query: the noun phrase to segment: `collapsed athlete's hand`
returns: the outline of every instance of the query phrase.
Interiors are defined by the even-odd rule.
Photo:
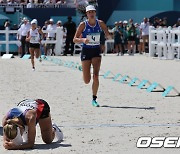
[[[84,44],[88,44],[89,42],[90,41],[86,38],[84,38],[83,41]]]
[[[3,143],[4,148],[10,150],[14,148],[15,146],[16,145],[12,142],[5,141],[4,145]]]

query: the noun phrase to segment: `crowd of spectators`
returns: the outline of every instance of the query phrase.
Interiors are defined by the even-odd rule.
[[[74,47],[73,39],[76,29],[76,24],[72,21],[72,17],[68,16],[68,21],[63,24],[62,21],[59,20],[56,22],[55,23],[53,19],[50,19],[44,22],[44,26],[42,26],[42,28],[38,26],[38,28],[41,28],[45,35],[40,37],[44,40],[56,40],[56,34],[54,31],[59,27],[62,32],[62,40],[64,39],[65,44],[64,45],[64,52],[62,53],[65,57],[67,54],[71,54],[73,57]],[[19,26],[17,39],[21,42],[19,46],[19,55],[20,53],[21,57],[25,56],[23,55],[29,53],[29,44],[26,40],[26,37],[31,27],[30,23],[27,18],[23,18],[23,19],[20,25]],[[41,43],[41,48],[45,55],[56,55],[55,50],[55,44],[53,43],[44,43],[46,44]]]
[[[156,28],[160,27],[165,28],[169,27],[167,18],[165,17],[162,19],[155,17],[153,21],[145,17],[141,23],[135,23],[134,24],[133,19],[129,19],[129,21],[122,21],[116,22],[114,23],[114,27],[110,29],[112,35],[114,40],[114,46],[115,47],[111,48],[113,53],[117,53],[118,57],[121,53],[121,55],[124,55],[124,53],[128,53],[130,55],[135,55],[133,54],[137,52],[140,54],[146,54],[144,53],[148,52],[149,36],[149,26],[153,26]],[[174,28],[180,26],[180,17],[175,24],[173,26]]]
[[[55,7],[55,6],[59,7],[58,6],[72,7],[76,7],[76,8],[81,5],[85,6],[89,4],[97,4],[97,0],[0,0],[0,4],[3,5],[21,5],[26,8],[41,8],[53,6]]]
[[[125,20],[123,21],[115,22],[114,26],[108,29],[111,33],[114,40],[114,44],[111,48],[111,52],[115,53],[119,56],[120,55],[124,55],[124,53],[128,53],[129,55],[133,55],[138,52],[140,54],[144,54],[149,51],[148,50],[149,38],[149,26],[154,26],[155,28],[162,27],[168,27],[168,21],[166,17],[162,19],[156,18],[152,21],[145,17],[141,23],[134,23],[133,19],[129,19],[129,21]],[[74,46],[73,39],[76,29],[76,24],[73,22],[71,17],[68,17],[68,21],[65,23],[61,23],[63,22],[59,21],[55,24],[53,19],[52,19],[45,21],[44,25],[41,30],[46,30],[50,31],[52,30],[56,30],[57,27],[61,27],[63,32],[63,36],[61,37],[66,37],[63,56],[64,55],[66,56],[69,52],[69,54],[73,55],[74,50]],[[19,31],[25,28],[25,32],[21,31],[21,36],[19,39],[21,42],[21,56],[28,52],[28,44],[25,40],[25,35],[26,37],[27,32],[30,28],[30,23],[25,17],[22,22],[19,26]],[[51,55],[55,55],[54,48],[55,50],[55,45],[53,44],[43,44],[45,55],[47,55],[51,49]],[[50,33],[45,34],[44,39],[47,40],[55,40],[57,36],[53,33],[49,32]],[[104,47],[103,47],[105,40],[104,35],[101,35],[102,49],[104,52]],[[173,25],[173,27],[179,27],[180,25],[180,17],[177,21],[178,22]],[[10,22],[7,20],[4,25],[5,28],[10,26]],[[12,28],[10,29],[18,29],[18,25],[14,25],[10,27]]]
[[[53,4],[59,5],[57,4],[62,5],[63,5],[67,3],[66,0],[0,0],[0,4],[16,5],[20,4],[25,5],[27,5],[27,8],[33,8],[35,5],[40,4],[49,5],[47,4],[52,4],[55,5]]]
[[[67,4],[67,5],[72,3],[75,5],[73,6],[82,5],[88,5],[91,1],[95,2],[93,1],[97,1],[95,0],[0,0],[0,4],[16,5],[18,4],[27,5],[27,8],[32,8],[36,5],[39,4],[49,5],[47,4],[58,5],[63,5]]]

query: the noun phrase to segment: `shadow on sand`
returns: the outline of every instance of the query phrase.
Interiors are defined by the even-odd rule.
[[[55,149],[61,147],[66,147],[64,148],[69,147],[73,146],[70,144],[57,143],[53,143],[51,144],[35,144],[34,149],[43,150]]]
[[[109,108],[122,109],[133,109],[146,110],[155,110],[155,107],[132,107],[120,106],[122,107],[114,106],[110,106],[104,105],[99,107],[105,108]]]
[[[72,145],[70,144],[66,144],[54,142],[55,143],[47,144],[43,143],[45,144],[35,144],[33,149],[26,149],[23,151],[27,151],[38,150],[36,149],[41,150],[45,150],[56,149],[60,147],[63,147],[61,148],[66,147],[64,148],[68,147],[72,147]]]
[[[39,71],[37,72],[42,72],[55,73],[63,73],[65,71],[55,71],[51,70],[47,70],[45,71]]]

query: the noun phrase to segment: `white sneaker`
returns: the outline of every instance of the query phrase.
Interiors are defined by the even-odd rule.
[[[34,68],[33,66],[32,71],[35,71],[35,67]]]
[[[55,137],[57,138],[57,142],[62,142],[63,138],[63,134],[59,127],[55,124],[53,122],[52,127],[54,128],[55,132]]]

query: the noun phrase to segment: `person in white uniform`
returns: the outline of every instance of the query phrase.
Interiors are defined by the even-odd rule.
[[[55,31],[57,26],[54,24],[54,20],[52,19],[49,20],[49,25],[47,27],[47,31],[50,31],[47,33],[47,37],[46,40],[56,40],[56,33],[52,31]],[[55,57],[55,51],[54,53],[55,46],[56,45],[52,43],[48,43],[47,45],[46,43],[46,48],[45,55],[49,55],[48,54],[51,48],[52,52],[51,55],[54,55]]]
[[[23,18],[23,23],[20,27],[18,31],[20,35],[20,39],[22,46],[21,58],[25,55],[23,54],[30,52],[28,51],[29,49],[29,44],[30,43],[26,42],[26,39],[28,32],[29,31],[31,26],[28,22],[27,18]]]
[[[35,67],[34,56],[37,58],[41,57],[40,56],[40,43],[41,39],[40,38],[40,33],[42,37],[44,35],[40,28],[37,27],[37,20],[35,19],[34,18],[31,22],[31,28],[29,32],[28,33],[28,37],[27,35],[26,41],[29,41],[30,43],[30,52],[31,56],[32,70],[35,71]]]
[[[141,23],[140,27],[142,39],[143,43],[142,41],[142,49],[145,54],[145,48],[146,42],[148,45],[149,39],[149,27],[150,25],[147,18],[144,18],[144,21]]]

